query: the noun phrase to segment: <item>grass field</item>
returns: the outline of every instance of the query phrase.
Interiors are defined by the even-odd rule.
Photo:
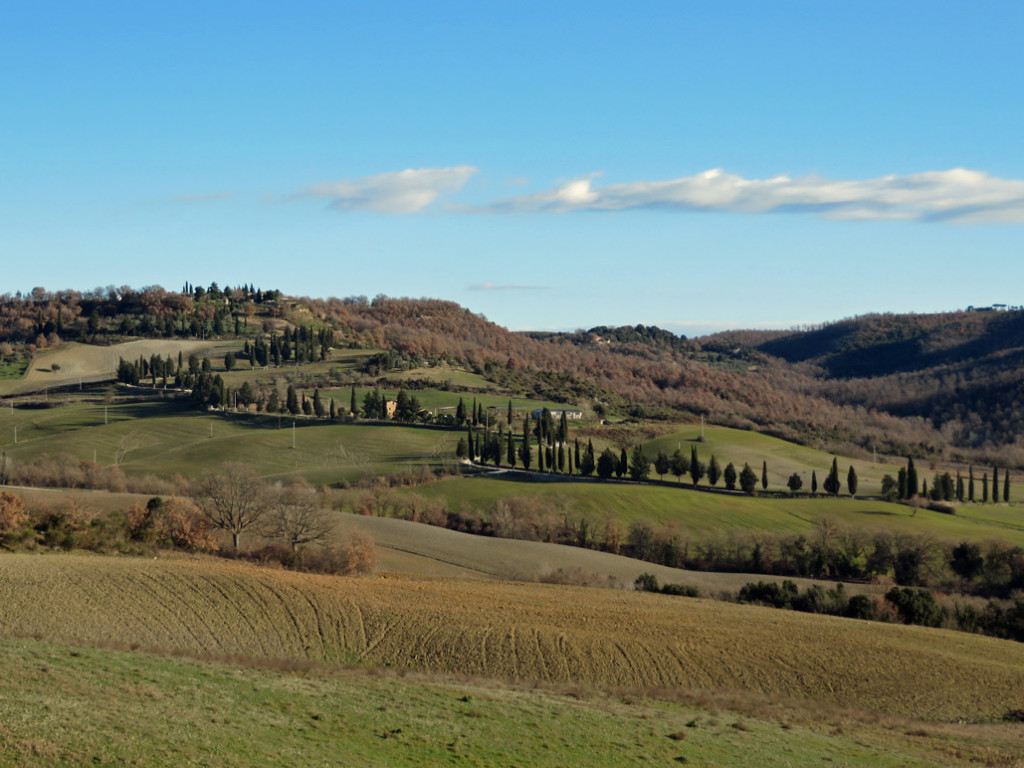
[[[807,699],[934,720],[990,720],[1024,706],[1024,645],[961,633],[850,620],[643,593],[515,583],[338,578],[269,570],[204,558],[142,559],[57,555],[10,555],[0,558],[0,605],[4,605],[2,633],[80,645],[110,644],[179,653],[359,664],[520,680],[639,689],[725,689]]]
[[[511,497],[540,498],[556,509],[601,521],[610,516],[624,521],[641,520],[674,525],[687,532],[701,535],[743,530],[782,533],[808,531],[824,517],[855,527],[932,535],[941,539],[982,541],[993,537],[1024,546],[1024,509],[1016,505],[964,505],[951,515],[880,501],[820,496],[813,498],[759,498],[694,491],[683,488],[622,483],[532,481],[517,473],[448,478],[410,491],[432,498],[441,499],[453,510],[490,511],[499,499]]]
[[[176,355],[180,350],[186,357],[193,352],[203,356],[209,356],[213,362],[230,349],[236,349],[241,346],[238,342],[227,342],[163,339],[148,339],[107,346],[96,346],[71,342],[54,349],[46,349],[37,354],[28,367],[26,375],[20,379],[0,379],[0,397],[40,391],[47,388],[111,380],[115,379],[119,357],[132,360],[144,355],[147,359],[152,355]]]
[[[183,401],[169,399],[137,402],[75,402],[64,407],[36,410],[0,409],[0,428],[6,436],[4,449],[14,461],[65,452],[81,460],[96,460],[105,467],[119,461],[124,471],[170,477],[176,473],[193,474],[214,470],[229,460],[247,463],[268,479],[300,475],[315,483],[332,483],[364,476],[399,471],[427,464],[437,466],[453,459],[459,434],[447,430],[359,424],[315,425],[304,421],[287,418],[258,419],[239,415],[231,418],[200,411]],[[12,441],[17,426],[18,444]]]
[[[762,462],[767,462],[769,489],[786,490],[788,479],[795,471],[803,481],[802,492],[810,492],[812,471],[816,473],[819,492],[831,467],[833,455],[756,432],[713,426],[704,427],[704,441],[699,441],[701,430],[700,425],[693,425],[644,443],[645,452],[653,460],[660,449],[670,456],[678,447],[687,458],[693,445],[697,447],[699,457],[706,465],[713,454],[722,468],[732,461],[738,473],[747,462],[761,480]],[[858,476],[858,493],[878,496],[884,474],[896,478],[900,468],[906,465],[905,457],[876,462],[838,456],[838,466],[843,492],[846,492],[847,473],[852,464]],[[930,488],[935,471],[925,462],[919,461],[917,469],[920,478],[928,481]],[[976,467],[975,472],[978,483],[986,470],[991,478],[991,467]],[[1021,486],[1011,480],[1011,499],[1021,492]],[[958,468],[954,466],[940,466],[937,471],[948,471],[955,477]],[[967,481],[967,467],[962,467],[963,477]],[[724,482],[720,480],[719,487],[724,487]],[[707,484],[706,478],[700,482]]]
[[[312,667],[291,671],[20,640],[0,642],[0,663],[6,671],[0,706],[0,759],[7,765],[30,766],[133,765],[158,766],[207,765],[247,768],[293,765],[411,766],[465,764],[487,768],[512,765],[598,767],[685,764],[734,768],[827,764],[910,768],[974,764],[1008,767],[1021,752],[1020,726],[940,726],[884,717],[865,718],[839,710],[808,709],[797,703],[710,695],[674,702],[575,689],[571,696],[556,689],[514,686],[490,680],[379,673]]]

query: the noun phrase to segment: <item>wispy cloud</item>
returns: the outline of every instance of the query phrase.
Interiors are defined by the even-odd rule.
[[[795,178],[785,175],[764,179],[749,179],[717,169],[672,180],[633,182],[600,186],[594,183],[595,175],[575,178],[559,186],[538,193],[508,198],[474,210],[478,212],[537,212],[624,211],[642,209],[760,213],[778,212],[807,213],[840,220],[870,220],[887,219],[960,222],[965,223],[1024,223],[1024,181],[997,177],[978,171],[959,168],[901,176],[892,175],[862,180],[838,180],[815,176]]]
[[[488,281],[470,285],[469,290],[480,291],[498,291],[521,290],[544,290],[544,286],[533,285],[498,284]]]
[[[433,203],[442,195],[457,193],[478,170],[474,166],[463,165],[454,167],[410,169],[358,178],[324,182],[308,189],[303,195],[329,199],[331,207],[341,211],[369,211],[387,214],[408,214],[421,212]]]

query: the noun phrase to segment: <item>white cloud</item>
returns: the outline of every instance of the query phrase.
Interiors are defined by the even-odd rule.
[[[440,195],[457,193],[478,170],[474,166],[463,165],[444,168],[409,169],[398,172],[384,173],[372,176],[321,183],[307,190],[304,195],[329,199],[332,207],[341,211],[370,211],[387,214],[407,214],[420,212],[437,200]]]
[[[580,177],[543,192],[505,199],[486,207],[489,212],[556,212],[655,209],[690,211],[726,211],[752,213],[803,212],[842,220],[865,220],[888,219],[1001,223],[1024,223],[1024,181],[995,177],[980,171],[959,168],[901,176],[891,175],[867,180],[836,180],[815,176],[794,178],[784,175],[763,179],[747,179],[715,168],[689,177],[659,181],[643,181],[595,186],[593,176]]]

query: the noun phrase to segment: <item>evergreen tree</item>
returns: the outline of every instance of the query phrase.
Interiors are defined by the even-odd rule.
[[[745,463],[743,468],[740,473],[739,480],[741,490],[748,495],[753,495],[756,491],[757,480],[758,480],[756,473],[750,468],[749,464]]]
[[[313,415],[313,408],[311,403],[303,392],[302,399],[302,411],[304,415]]]
[[[672,474],[677,478],[677,482],[681,482],[681,477],[687,473],[689,469],[688,461],[682,452],[678,447],[673,454],[670,461],[670,469]]]
[[[669,471],[670,466],[670,462],[667,456],[663,450],[659,450],[654,463],[656,473],[659,475],[659,479],[663,480],[664,475]]]
[[[564,473],[565,469],[565,459],[564,442],[559,442],[557,449],[557,468],[560,473]]]
[[[998,479],[998,469],[994,465],[993,469],[992,486],[992,499],[993,503],[998,503],[1000,495],[1000,489]]]
[[[721,474],[720,468],[716,457],[713,453],[707,467],[707,474],[708,482],[712,487],[716,486]]]
[[[579,473],[580,471],[580,458],[581,458],[579,441],[577,437],[574,441],[574,464],[576,472]]]
[[[723,478],[725,486],[728,490],[735,490],[738,475],[733,463],[729,462],[726,466],[723,472]]]
[[[596,466],[595,456],[592,441],[588,440],[588,444],[584,450],[579,471],[582,476],[589,476],[594,473]]]
[[[456,449],[456,456],[460,459],[464,459],[468,457],[468,448],[465,437],[460,437]]]
[[[761,484],[763,490],[767,490],[768,486],[768,477],[767,472],[766,461],[764,459],[762,467]]]
[[[280,399],[276,388],[271,390],[267,404],[267,411],[270,413],[278,413],[281,409]]]
[[[973,473],[973,466],[969,466],[969,476],[968,495],[968,499],[970,502],[974,502],[975,494],[975,483]]]
[[[289,385],[287,390],[286,401],[286,410],[292,415],[297,415],[300,411],[298,397],[293,385]]]
[[[837,460],[834,456],[832,466],[825,480],[824,489],[827,493],[837,496],[841,488],[837,464]]]
[[[358,413],[356,401],[356,390],[354,384],[350,391],[350,412],[351,416],[356,417],[358,416]]]
[[[318,388],[315,388],[313,398],[313,412],[318,418],[322,418],[325,414],[324,405]]]
[[[618,463],[615,471],[617,477],[621,479],[625,474],[628,467],[628,458],[624,447],[620,452]]]
[[[917,472],[914,466],[913,458],[908,455],[907,472],[907,499],[917,494],[920,486],[918,479]]]
[[[379,418],[381,396],[379,391],[376,387],[372,390],[368,390],[365,394],[363,400],[363,416],[368,419],[375,419]]]
[[[513,400],[509,399],[507,409],[507,422],[511,430],[513,420],[513,410],[512,401]]]
[[[596,467],[598,476],[604,479],[609,479],[614,473],[618,464],[618,460],[614,453],[611,449],[606,447],[597,460]]]
[[[987,472],[983,473],[982,484],[982,503],[988,503],[988,498],[989,490]]]
[[[507,453],[506,457],[508,465],[514,469],[516,465],[516,454],[515,450],[514,433],[510,425],[510,429],[507,438]]]
[[[460,426],[462,425],[466,418],[466,411],[464,402],[462,398],[460,397],[456,410],[456,424]]]
[[[696,446],[692,446],[689,470],[689,474],[694,488],[696,488],[701,478],[705,475],[706,469],[704,464],[699,460]]]
[[[632,480],[637,481],[643,481],[647,480],[650,469],[650,462],[640,445],[636,445],[630,453],[628,470]]]
[[[519,449],[520,453],[520,458],[523,465],[524,469],[529,470],[531,465],[531,459],[532,459],[529,434],[530,433],[529,414],[524,418],[523,435],[523,439]]]
[[[560,443],[565,442],[568,436],[568,429],[567,416],[565,410],[563,409],[560,420],[558,439]]]
[[[961,503],[964,501],[965,493],[964,484],[963,479],[959,470],[958,469],[956,479],[956,500]]]
[[[476,449],[474,443],[474,437],[472,425],[467,425],[467,454],[470,461],[474,461],[477,455]]]
[[[329,400],[329,417],[332,422],[337,420],[337,412],[335,402],[332,396]]]
[[[1009,503],[1010,491],[1010,482],[1008,469],[1004,469],[1003,492],[1003,500],[1005,503]]]
[[[901,500],[908,498],[907,472],[905,467],[901,467],[898,471],[898,483],[897,498]]]
[[[538,462],[538,471],[542,472],[546,471],[545,467],[546,451],[543,441],[539,439],[538,444],[537,456]]]
[[[858,479],[857,474],[853,465],[851,465],[848,472],[847,481],[847,485],[848,491],[852,498],[856,496],[858,484]]]
[[[788,478],[787,485],[788,487],[793,494],[797,493],[802,486],[802,479],[799,474],[799,473],[795,472]]]
[[[816,476],[816,471],[812,470],[811,489],[812,494],[816,493],[818,488],[818,484]]]

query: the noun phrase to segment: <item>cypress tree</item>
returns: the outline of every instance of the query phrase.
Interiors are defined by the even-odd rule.
[[[816,477],[816,473],[813,469],[812,471],[811,488],[812,494],[817,492],[818,484]]]
[[[529,415],[524,417],[523,434],[523,439],[520,448],[520,457],[525,470],[529,470],[531,465],[531,451],[529,434],[530,432]]]
[[[460,397],[456,410],[456,424],[460,426],[462,425],[466,418],[466,414],[465,405],[463,399]]]
[[[574,442],[574,463],[576,472],[579,473],[580,469],[580,447],[578,438],[576,438]]]
[[[768,483],[768,478],[766,464],[766,460],[763,460],[761,481],[762,489],[767,491]]]
[[[968,499],[972,503],[975,497],[975,483],[973,473],[973,466],[969,466],[969,471]]]
[[[332,422],[337,419],[337,411],[333,397],[329,399],[329,417]]]
[[[959,470],[958,469],[956,480],[956,500],[962,503],[964,499],[965,492],[963,479]]]
[[[627,469],[628,463],[627,455],[625,449],[623,448],[620,453],[618,465],[616,469],[616,476],[619,478],[623,477]]]
[[[1007,503],[1009,502],[1010,491],[1009,478],[1009,474],[1008,470],[1004,470],[1003,493],[1003,501]]]
[[[982,503],[988,503],[988,498],[989,490],[987,473],[983,473],[982,484]]]
[[[997,503],[999,500],[1000,492],[998,480],[998,470],[994,465],[993,469],[992,490],[992,499],[993,503]]]
[[[906,468],[900,468],[898,472],[898,498],[901,500],[908,498],[907,475]]]
[[[513,421],[513,411],[512,402],[510,398],[508,402],[507,413],[507,422],[511,430],[511,428]]]
[[[467,448],[470,461],[474,460],[476,455],[472,425],[467,425]]]
[[[507,438],[507,461],[510,467],[514,468],[516,466],[516,462],[514,438],[514,433],[510,425],[510,429]]]
[[[852,464],[849,469],[847,480],[847,486],[851,497],[855,497],[858,485],[858,478],[854,467]]]
[[[907,473],[907,498],[917,495],[919,487],[917,472],[914,466],[912,457],[908,456]]]
[[[350,412],[353,417],[355,417],[359,414],[357,412],[356,401],[356,389],[352,385],[350,395]]]

